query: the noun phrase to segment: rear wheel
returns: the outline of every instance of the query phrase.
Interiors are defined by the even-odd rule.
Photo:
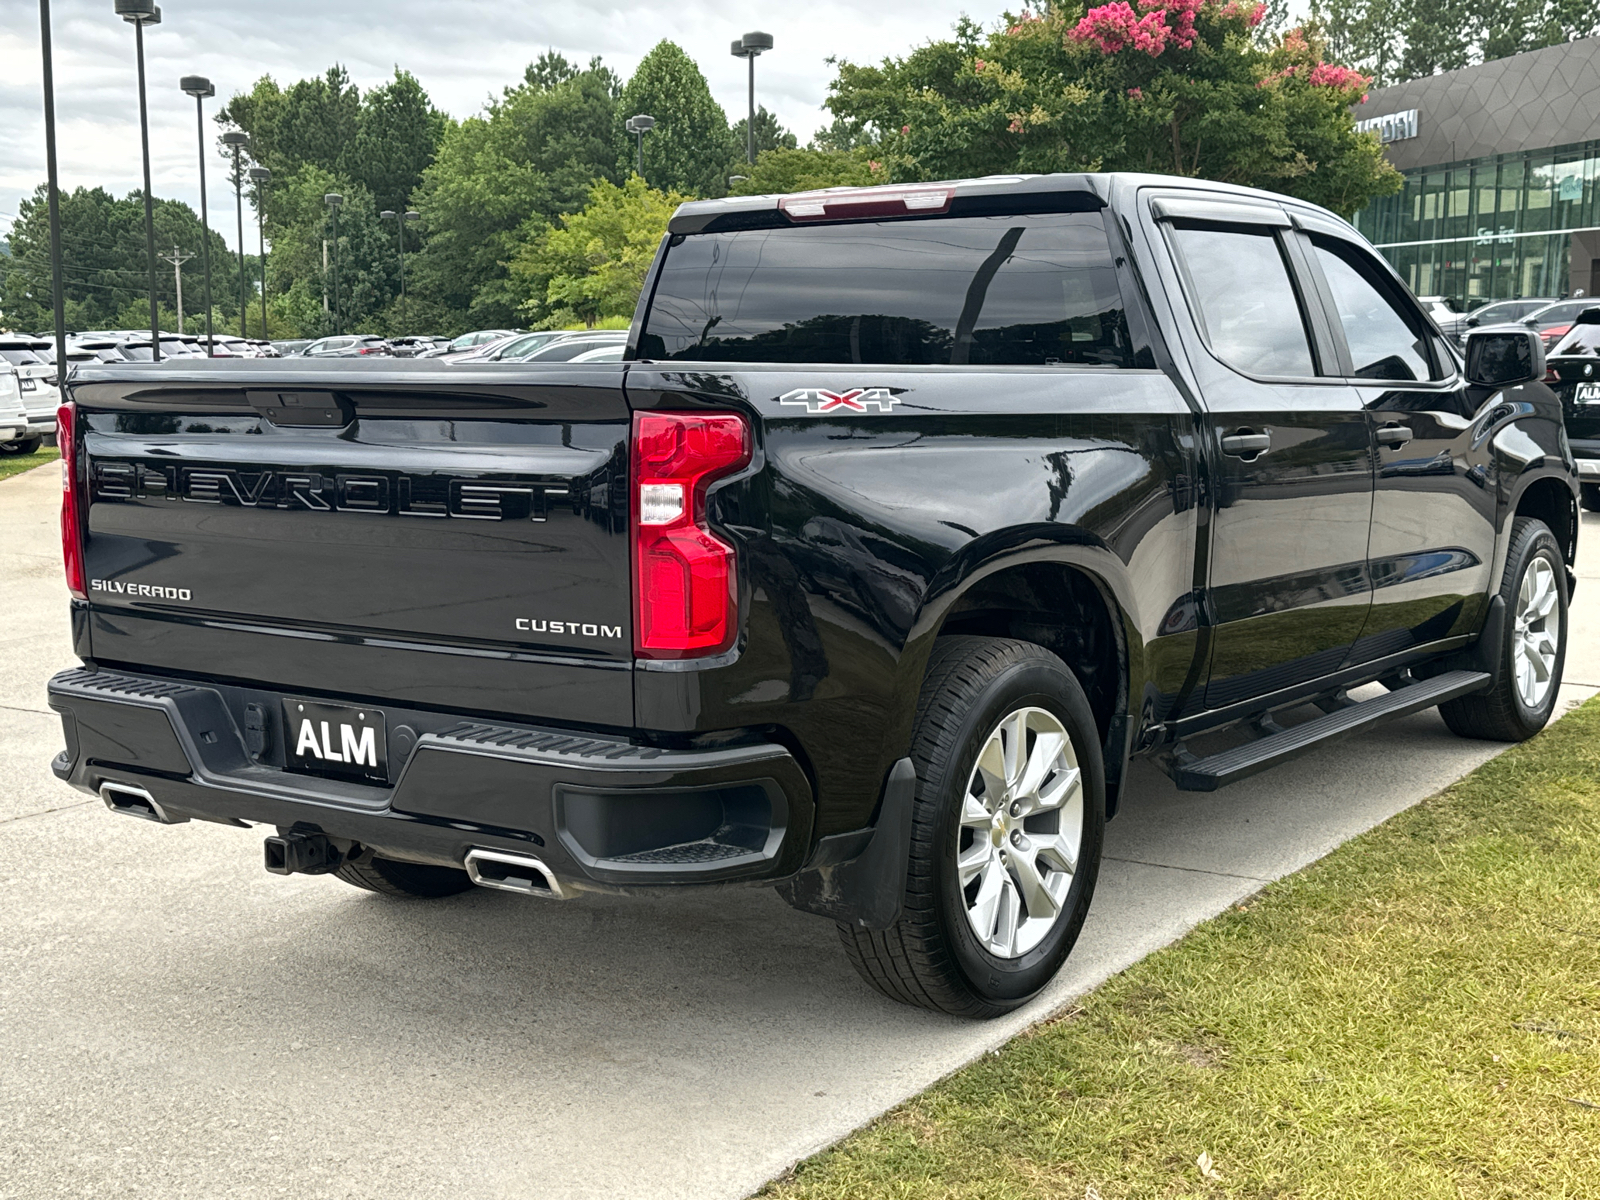
[[[883,933],[838,926],[846,950],[861,976],[883,994],[902,1002],[962,1016],[994,1017],[1016,1008],[1040,991],[1058,971],[1079,935],[1096,883],[1104,825],[1104,779],[1098,731],[1081,685],[1059,657],[1034,644],[1001,639],[954,637],[938,641],[920,698],[912,751],[918,778],[907,885],[899,922]]]
[[[382,858],[367,852],[345,862],[333,872],[336,877],[353,886],[392,897],[438,898],[459,894],[475,886],[465,870]]]
[[[1510,742],[1526,740],[1545,726],[1554,711],[1563,670],[1567,638],[1567,591],[1565,565],[1557,542],[1545,523],[1525,516],[1514,523],[1501,594],[1507,615],[1496,657],[1493,683],[1487,691],[1443,703],[1439,710],[1449,728],[1460,736]]]
[[[31,437],[17,440],[0,445],[0,453],[11,455],[28,455],[36,452],[42,444],[42,437]]]

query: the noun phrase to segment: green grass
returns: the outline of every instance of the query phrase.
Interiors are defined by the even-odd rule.
[[[45,464],[59,460],[59,451],[53,447],[43,446],[31,455],[0,455],[0,479],[4,479]]]
[[[1277,1197],[1307,1200],[1600,1196],[1600,706],[1597,700],[1439,794],[1262,892],[1105,984],[1062,1016],[1042,1024],[770,1185],[761,1195],[789,1200],[884,1197],[1059,1198]],[[1196,1163],[1208,1154],[1214,1179]]]

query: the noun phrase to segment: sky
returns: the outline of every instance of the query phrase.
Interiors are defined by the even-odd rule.
[[[821,108],[833,72],[827,57],[871,62],[946,35],[964,11],[985,25],[995,25],[1007,0],[993,0],[993,8],[950,0],[880,0],[868,6],[845,0],[810,0],[799,8],[718,0],[576,0],[546,5],[467,0],[274,0],[270,3],[211,0],[163,0],[161,24],[145,31],[153,192],[199,206],[195,102],[177,88],[181,75],[209,76],[219,93],[207,112],[266,73],[283,85],[341,62],[362,90],[388,80],[397,64],[415,74],[437,106],[459,119],[480,111],[489,96],[520,80],[525,66],[550,47],[581,63],[596,55],[626,80],[646,52],[665,37],[676,41],[697,61],[719,103],[736,121],[746,110],[747,67],[729,54],[729,43],[752,29],[773,34],[776,47],[757,61],[757,98],[804,142],[830,118]],[[112,0],[53,0],[52,12],[59,169],[63,188],[100,185],[120,196],[141,186],[134,30],[114,15]],[[0,237],[4,236],[18,205],[45,177],[39,10],[33,0],[0,0]],[[220,158],[207,162],[212,224],[233,246],[232,195],[224,189]]]

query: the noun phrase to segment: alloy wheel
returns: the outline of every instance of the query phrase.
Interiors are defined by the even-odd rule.
[[[1517,596],[1513,634],[1513,660],[1515,685],[1520,699],[1529,710],[1538,710],[1545,702],[1553,683],[1560,636],[1560,614],[1556,575],[1550,563],[1543,555],[1533,558],[1523,576]]]
[[[1018,958],[1038,946],[1062,917],[1078,859],[1083,826],[1083,780],[1070,738],[1062,722],[1048,710],[1026,706],[1005,716],[985,740],[970,775],[963,798],[957,852],[957,871],[968,922],[983,948],[999,958]]]

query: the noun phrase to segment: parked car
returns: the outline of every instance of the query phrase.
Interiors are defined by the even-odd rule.
[[[1555,302],[1554,298],[1532,297],[1521,299],[1496,301],[1482,306],[1466,314],[1459,314],[1446,321],[1442,319],[1438,322],[1442,331],[1459,345],[1468,330],[1482,326],[1515,322],[1519,322],[1537,310]]]
[[[1552,303],[1534,311],[1523,318],[1521,323],[1538,331],[1547,350],[1552,347],[1568,332],[1579,313],[1595,303],[1594,299],[1580,297]]]
[[[0,334],[0,361],[11,367],[23,403],[27,420],[23,440],[22,452],[30,453],[55,431],[56,413],[60,400],[53,342],[28,335]]]
[[[447,343],[419,353],[416,357],[423,358],[433,358],[468,351],[491,342],[499,341],[521,331],[505,329],[475,331],[458,336]]]
[[[628,331],[594,331],[572,336],[552,343],[528,356],[524,361],[533,362],[560,362],[571,361],[583,354],[597,349],[626,346]]]
[[[425,351],[448,345],[447,339],[428,335],[410,335],[390,339],[390,344],[396,357],[415,357]]]
[[[1600,512],[1600,302],[1590,298],[1589,306],[1580,310],[1568,331],[1555,346],[1547,362],[1548,377],[1554,380],[1552,386],[1562,400],[1567,433],[1580,478],[1580,504],[1588,511]]]
[[[124,365],[79,367],[64,414],[63,543],[80,667],[50,681],[65,738],[52,770],[117,813],[155,822],[265,823],[268,870],[323,874],[386,896],[441,897],[479,885],[543,899],[734,884],[774,886],[790,905],[833,921],[861,976],[890,998],[969,1017],[1020,1006],[1055,975],[1079,935],[1133,758],[1147,759],[1183,790],[1209,791],[1345,737],[1433,707],[1457,735],[1518,742],[1547,724],[1562,680],[1577,533],[1575,468],[1537,334],[1523,326],[1473,330],[1458,357],[1391,267],[1349,224],[1307,201],[1189,178],[1075,173],[695,201],[678,208],[642,293],[633,361],[567,366],[588,349],[484,372],[423,365],[375,378],[358,362],[249,362],[170,375],[150,423],[149,372]],[[1407,770],[1403,740],[1385,756]]]
[[[88,361],[92,359],[102,362],[128,361],[120,348],[123,343],[110,338],[75,335],[68,344],[69,359],[76,361]],[[83,356],[80,358],[74,358],[74,350]]]
[[[127,361],[136,362],[150,362],[153,358],[151,342],[147,333],[143,338],[131,338],[120,342],[118,348]],[[163,361],[204,357],[204,354],[196,355],[190,344],[175,336],[170,338],[164,335],[161,339],[159,349]]]
[[[289,339],[276,341],[271,344],[278,350],[280,357],[290,357],[300,355],[306,347],[312,344],[313,339]]]
[[[374,335],[342,335],[321,339],[308,345],[302,352],[302,356],[313,358],[352,358],[372,356],[389,357],[392,353],[385,339]]]
[[[38,449],[41,441],[30,432],[31,423],[21,392],[17,370],[4,359],[0,359],[0,454],[10,455],[31,453]]]
[[[1457,318],[1460,314],[1451,298],[1443,296],[1417,296],[1417,301],[1442,329],[1444,324]]]
[[[461,354],[448,354],[441,357],[441,361],[462,363],[485,362],[511,362],[524,360],[550,344],[578,335],[568,331],[540,331],[514,335]]]
[[[589,349],[569,360],[574,363],[605,362],[619,362],[623,360],[626,347],[624,343],[620,342],[612,345]]]

